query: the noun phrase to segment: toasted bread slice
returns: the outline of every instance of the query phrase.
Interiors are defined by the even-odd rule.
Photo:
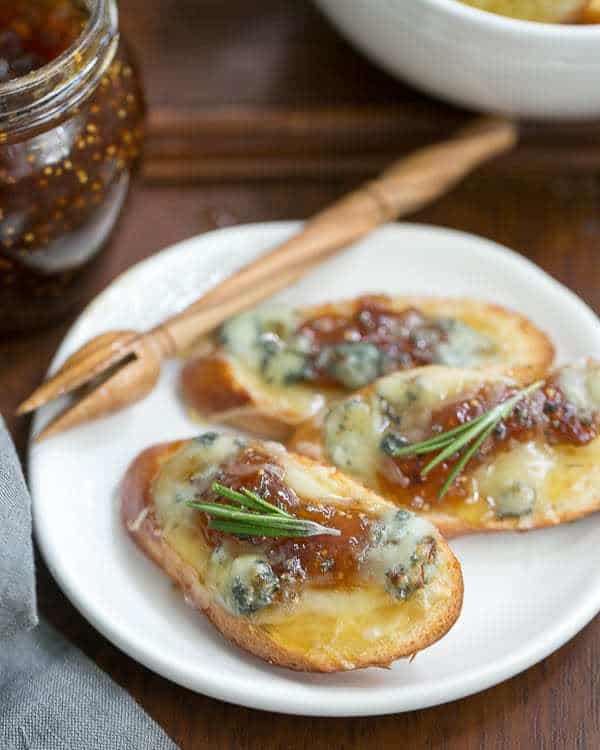
[[[511,375],[434,366],[411,372],[399,373],[383,378],[297,429],[289,447],[319,460],[328,461],[402,507],[412,508],[436,524],[448,536],[482,531],[529,530],[574,520],[600,509],[600,438],[596,437],[600,423],[600,363],[591,360],[561,368],[547,377],[542,386],[525,398],[482,445],[441,500],[438,494],[459,459],[457,452],[424,476],[421,472],[440,450],[394,457],[394,453],[471,420],[502,402],[531,379],[523,369]]]
[[[460,0],[465,4],[493,13],[519,19],[548,23],[571,23],[578,20],[580,14],[586,4],[586,0]]]
[[[324,406],[394,370],[412,368],[434,362],[455,366],[509,368],[517,365],[528,366],[544,371],[552,362],[554,351],[549,338],[523,316],[498,306],[472,300],[373,295],[345,301],[295,310],[280,307],[260,308],[233,318],[203,353],[186,364],[182,372],[183,397],[192,410],[206,419],[239,427],[262,437],[286,441],[297,425],[312,417]]]
[[[148,448],[131,464],[121,488],[123,523],[139,546],[180,586],[188,603],[202,612],[229,641],[271,663],[301,671],[328,672],[387,665],[399,658],[411,656],[441,638],[457,619],[462,605],[463,586],[460,565],[436,528],[427,521],[397,508],[336,470],[288,452],[281,445],[242,441],[231,436],[206,433],[198,438]],[[295,539],[243,538],[209,529],[206,514],[185,504],[190,498],[214,500],[213,480],[238,490],[242,487],[256,491],[298,517],[317,517],[339,536],[322,535]]]
[[[600,24],[600,0],[589,0],[582,12],[579,20],[584,23],[589,24]]]

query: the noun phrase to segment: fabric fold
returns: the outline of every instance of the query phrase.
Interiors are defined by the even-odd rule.
[[[12,637],[35,626],[37,622],[35,588],[33,550],[31,535],[32,528],[30,499],[22,472],[11,440],[3,420],[0,415],[0,640]]]
[[[79,650],[70,644],[43,620],[38,624],[35,591],[34,560],[30,498],[14,447],[4,423],[0,416],[0,749],[12,750],[178,750],[176,746],[159,727],[122,688],[117,685]]]
[[[68,643],[43,620],[33,631],[23,633],[2,644],[4,656],[0,658],[0,744],[3,750],[143,750],[176,750],[176,746],[122,688],[118,686],[80,651]]]

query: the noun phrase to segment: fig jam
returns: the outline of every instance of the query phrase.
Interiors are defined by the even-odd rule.
[[[351,585],[359,574],[361,560],[369,544],[372,521],[365,513],[349,508],[343,511],[332,505],[317,503],[313,505],[301,504],[297,494],[283,480],[272,458],[253,448],[247,448],[229,466],[225,465],[215,480],[235,490],[245,488],[255,492],[269,502],[291,513],[296,517],[314,521],[322,525],[341,530],[341,536],[317,536],[301,538],[251,538],[246,541],[261,545],[273,570],[291,585],[309,580],[312,585],[324,587],[330,586]],[[207,528],[207,519],[199,513],[198,520],[211,547],[216,548],[226,538],[231,542],[231,536]],[[224,500],[209,488],[202,496],[202,502],[220,503]]]
[[[137,76],[116,28],[116,16],[112,0],[15,0],[0,9],[0,332],[26,330],[50,323],[67,313],[79,299],[82,275],[105,243],[119,215],[140,151],[143,134],[143,100]]]
[[[598,436],[600,428],[600,414],[596,413],[589,419],[578,414],[573,404],[569,402],[562,390],[556,376],[551,376],[542,387],[522,399],[514,408],[508,417],[500,421],[476,454],[468,461],[470,470],[494,454],[510,449],[516,441],[522,443],[538,439],[550,445],[568,445],[580,447],[587,445]],[[437,494],[460,457],[458,453],[439,464],[424,478],[421,473],[435,454],[428,454],[395,458],[383,456],[384,465],[393,462],[399,470],[402,481],[396,483],[390,481],[391,472],[384,470],[379,478],[383,486],[389,488],[392,497],[418,510],[425,502],[431,507],[449,506],[468,499],[470,491],[469,484],[454,482],[441,502]],[[448,404],[432,414],[430,433],[424,439],[446,432],[479,417],[517,393],[517,388],[484,386],[468,398]],[[419,504],[414,503],[415,494],[419,499]]]
[[[88,14],[83,7],[76,5],[69,0],[14,0],[10,4],[0,8],[0,83],[26,75],[57,58],[75,42],[82,32],[88,19]]]
[[[382,370],[379,375],[430,364],[436,362],[436,346],[447,339],[447,333],[442,322],[427,318],[422,312],[412,307],[399,311],[394,310],[390,299],[384,295],[359,297],[352,315],[332,314],[320,315],[304,322],[297,332],[310,343],[308,362],[304,378],[323,387],[340,385],[334,376],[335,362],[323,355],[329,349],[342,345],[363,343],[375,346],[382,358]]]

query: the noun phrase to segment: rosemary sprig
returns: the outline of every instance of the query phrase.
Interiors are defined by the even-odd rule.
[[[205,513],[210,517],[209,528],[226,533],[243,536],[294,537],[304,537],[320,535],[340,536],[339,529],[327,527],[309,520],[297,518],[265,500],[257,494],[245,488],[237,491],[216,482],[212,486],[212,490],[217,494],[237,504],[237,505],[188,501],[187,506]]]
[[[213,491],[225,498],[232,500],[249,509],[261,512],[289,517],[287,512],[272,504],[266,501],[257,494],[251,491],[246,488],[242,488],[239,492],[219,483],[214,482],[212,486]]]
[[[445,432],[418,443],[401,446],[387,450],[390,456],[397,457],[420,455],[441,451],[421,470],[421,476],[425,476],[439,464],[466,448],[448,476],[438,495],[441,500],[471,459],[500,422],[508,417],[519,402],[528,395],[542,386],[544,381],[540,380],[519,391],[515,395],[476,418]]]

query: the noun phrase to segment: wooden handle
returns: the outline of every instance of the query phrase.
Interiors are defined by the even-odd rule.
[[[364,236],[382,224],[419,209],[446,192],[464,176],[485,161],[512,147],[517,139],[517,128],[512,122],[501,119],[484,117],[462,129],[450,140],[421,149],[391,165],[380,177],[342,198],[310,219],[299,233],[217,285],[181,313],[169,319],[152,332],[161,340],[161,347],[167,356],[184,350],[197,338],[211,330],[229,317],[261,301],[296,281],[319,262]]]
[[[153,338],[163,356],[170,357],[185,350],[202,336],[213,330],[230,317],[268,298],[285,287],[291,285],[307,274],[307,272],[319,264],[314,262],[311,267],[295,266],[278,276],[267,279],[245,293],[243,303],[237,296],[207,307],[199,306],[191,313],[188,308],[178,315],[164,322],[145,335]]]

